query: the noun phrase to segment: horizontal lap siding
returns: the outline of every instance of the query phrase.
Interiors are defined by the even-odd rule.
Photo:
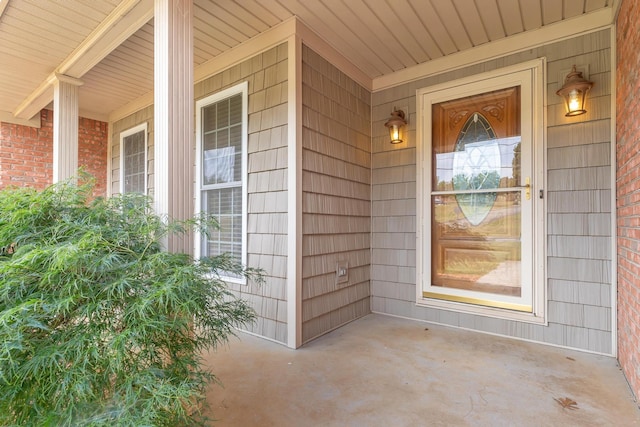
[[[640,214],[640,184],[638,168],[640,167],[640,103],[638,96],[640,89],[640,54],[638,48],[640,44],[640,6],[636,0],[624,0],[621,5],[617,25],[617,118],[617,187],[618,299],[618,353],[620,364],[637,398],[640,397]]]
[[[418,319],[608,354],[612,353],[611,296],[612,265],[611,206],[611,138],[610,37],[608,29],[399,86],[373,94],[372,185],[372,311]],[[547,57],[547,104],[546,191],[547,263],[548,326],[530,324],[416,306],[416,126],[416,90],[422,88],[533,59]],[[580,67],[588,64],[589,78],[596,83],[588,98],[587,114],[576,118],[565,118],[562,102],[555,92],[562,85],[564,77],[574,63]],[[408,109],[409,124],[407,142],[396,145],[389,144],[384,124],[394,107]]]
[[[302,325],[303,343],[308,341],[341,325],[370,312],[370,226],[371,222],[370,183],[370,94],[310,49],[303,46],[303,100],[302,205],[303,209],[302,226],[303,233],[302,248]],[[336,284],[336,265],[338,261],[348,261],[348,282]]]

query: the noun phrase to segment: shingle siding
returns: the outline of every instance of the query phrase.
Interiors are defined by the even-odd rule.
[[[287,174],[287,128],[288,112],[287,108],[288,84],[287,66],[288,60],[287,44],[283,43],[230,68],[197,84],[194,91],[197,100],[244,81],[248,81],[248,178],[247,265],[265,270],[265,284],[230,285],[238,296],[249,301],[258,314],[258,321],[246,328],[251,332],[282,343],[287,343],[287,307],[286,303],[287,269]]]
[[[111,135],[111,179],[109,183],[111,194],[116,194],[120,192],[120,181],[121,177],[120,164],[120,134],[125,131],[139,125],[147,123],[147,191],[149,195],[153,195],[154,179],[154,152],[153,148],[154,136],[154,107],[151,105],[128,116],[112,124]]]
[[[287,313],[286,294],[287,278],[287,178],[288,174],[287,163],[288,78],[287,71],[288,55],[287,44],[283,43],[204,80],[194,86],[194,96],[196,100],[201,99],[244,81],[248,81],[248,120],[247,235],[247,265],[263,269],[265,273],[265,284],[250,283],[246,285],[230,284],[230,289],[238,296],[248,301],[257,313],[257,321],[246,328],[251,332],[282,343],[287,343]],[[153,195],[153,105],[113,124],[112,134],[112,187],[115,192],[119,191],[119,132],[146,121],[149,134],[149,191]]]
[[[372,145],[372,311],[380,312],[608,354],[612,353],[611,316],[612,247],[611,222],[611,139],[610,30],[603,30],[593,33],[390,88],[373,94]],[[416,305],[416,276],[415,263],[405,261],[408,256],[415,260],[416,240],[416,122],[417,124],[415,90],[533,59],[541,57],[547,58],[546,90],[547,94],[546,184],[545,193],[547,236],[543,237],[547,245],[546,262],[548,310],[548,326],[532,324],[440,310]],[[564,77],[574,63],[588,66],[588,79],[596,82],[587,105],[588,113],[577,118],[565,118],[562,101],[554,92],[562,85]],[[384,125],[394,107],[408,107],[408,139],[397,147],[389,144]]]
[[[302,340],[306,342],[341,325],[370,312],[370,268],[371,194],[370,117],[370,93],[356,83],[308,47],[303,46],[302,71],[302,121],[303,125],[302,178]],[[340,260],[348,263],[348,283],[336,283],[336,265]]]

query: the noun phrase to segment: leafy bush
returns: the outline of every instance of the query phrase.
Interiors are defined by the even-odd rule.
[[[202,353],[226,341],[236,327],[252,320],[255,315],[245,302],[233,298],[216,272],[231,271],[254,280],[261,280],[260,272],[244,268],[225,256],[195,261],[189,255],[163,252],[161,242],[170,235],[179,236],[194,227],[204,232],[215,224],[213,219],[204,217],[184,222],[165,221],[152,214],[148,198],[130,195],[90,201],[91,185],[64,183],[39,192],[29,189],[13,189],[0,191],[0,425],[57,426],[178,426],[205,425],[201,412],[207,385],[216,378],[202,366]]]

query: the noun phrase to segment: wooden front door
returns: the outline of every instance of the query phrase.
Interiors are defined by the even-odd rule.
[[[475,296],[484,294],[508,297],[521,297],[524,283],[529,279],[523,276],[522,262],[527,242],[523,242],[523,210],[530,201],[529,177],[523,176],[520,101],[520,86],[470,96],[432,104],[431,185],[431,291],[425,296],[448,299],[446,289],[469,290]],[[483,299],[468,298],[471,303]]]

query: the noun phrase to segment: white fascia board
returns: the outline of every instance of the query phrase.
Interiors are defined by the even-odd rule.
[[[597,11],[548,25],[539,29],[525,32],[481,45],[476,47],[410,67],[393,73],[378,77],[373,79],[373,92],[379,91],[407,83],[430,76],[439,74],[463,67],[468,66],[520,52],[550,43],[563,40],[587,33],[610,27],[613,21],[614,12],[613,8],[605,8]]]
[[[123,0],[70,55],[57,66],[55,71],[32,92],[16,109],[12,114],[17,118],[30,119],[53,100],[53,91],[51,86],[56,75],[65,75],[76,79],[81,77],[144,25],[153,17],[154,5],[154,0]],[[3,4],[7,0],[0,0]]]
[[[80,109],[78,114],[80,118],[92,119],[93,120],[104,122],[109,122],[109,118],[108,115],[103,114],[84,109]]]
[[[357,67],[299,19],[293,16],[259,35],[248,40],[231,49],[220,54],[197,67],[194,73],[194,83],[199,82],[227,69],[255,55],[287,41],[292,36],[296,35],[301,38],[302,42],[318,53],[351,78],[366,88],[370,90],[372,83],[371,78]]]
[[[129,116],[134,113],[154,104],[154,92],[152,91],[143,95],[121,107],[111,112],[108,117],[108,122],[116,122],[124,118]]]
[[[0,122],[4,123],[8,123],[25,126],[37,128],[41,128],[41,123],[40,116],[35,116],[30,119],[26,119],[16,118],[11,112],[7,111],[0,111]]]
[[[229,50],[224,52],[204,63],[194,69],[194,84],[195,84],[223,71],[261,52],[263,52],[288,40],[291,35],[295,33],[295,17],[293,17],[253,38],[248,40]],[[153,104],[154,100],[153,91],[143,95],[123,106],[113,111],[109,115],[109,122],[115,122]]]
[[[296,28],[296,18],[294,16],[254,37],[243,42],[203,63],[194,70],[194,83],[197,83],[209,77],[227,69],[259,53],[263,52],[288,40],[291,35],[295,34]]]
[[[40,84],[12,113],[15,118],[27,120],[34,118],[38,112],[52,102],[53,98],[53,84],[55,81],[55,73],[47,77],[47,79]]]
[[[308,27],[300,20],[296,20],[296,32],[301,38],[304,44],[313,50],[349,77],[371,92],[373,85],[373,81],[371,77],[357,67],[329,43]]]
[[[246,41],[231,49],[220,54],[195,68],[194,73],[194,84],[204,80],[273,47],[290,40],[292,36],[296,35],[301,38],[304,43],[318,53],[351,78],[368,90],[372,89],[372,79],[363,72],[315,33],[294,16],[251,39]],[[115,122],[153,104],[153,93],[150,92],[109,113],[109,121]]]
[[[98,26],[58,67],[58,72],[73,77],[80,78],[118,47],[132,35],[153,18],[154,10],[154,0],[125,0],[104,20]]]

